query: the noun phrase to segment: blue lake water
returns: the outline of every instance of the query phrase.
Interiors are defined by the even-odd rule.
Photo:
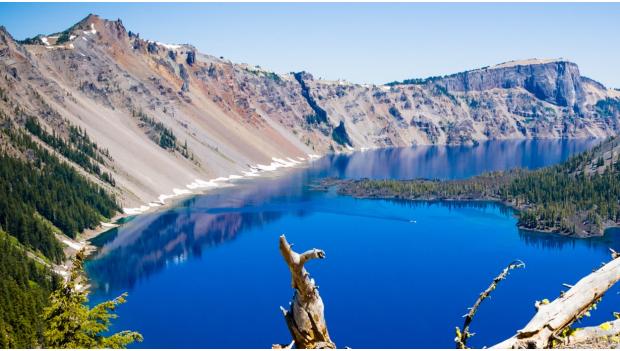
[[[307,268],[319,286],[330,334],[339,347],[366,348],[453,348],[454,328],[462,325],[464,315],[480,293],[507,264],[518,258],[526,263],[526,268],[512,272],[480,309],[470,329],[477,334],[470,339],[473,347],[489,346],[512,335],[535,314],[534,300],[557,298],[565,283],[572,284],[609,258],[609,246],[620,251],[620,237],[612,232],[601,238],[582,240],[517,230],[512,210],[492,203],[435,203],[356,199],[329,192],[312,191],[307,185],[323,177],[360,178],[464,178],[487,171],[519,167],[534,168],[558,162],[595,144],[595,141],[511,141],[483,143],[475,147],[420,147],[371,151],[349,155],[326,156],[305,169],[295,169],[280,177],[238,182],[236,186],[189,199],[167,210],[138,217],[94,240],[100,250],[85,265],[92,284],[92,304],[128,292],[128,302],[119,309],[113,330],[135,329],[146,338],[139,348],[268,348],[275,343],[288,343],[291,339],[278,306],[287,306],[292,296],[289,272],[278,251],[278,236],[284,233],[299,252],[314,247],[325,249],[327,259],[308,263]],[[620,304],[617,288],[613,288],[586,323],[607,321]]]

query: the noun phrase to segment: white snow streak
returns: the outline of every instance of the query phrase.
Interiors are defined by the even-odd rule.
[[[143,213],[153,208],[164,205],[168,199],[191,194],[198,189],[216,188],[224,186],[231,186],[230,181],[241,179],[248,177],[259,177],[261,173],[273,171],[282,168],[289,168],[298,165],[307,160],[309,161],[322,157],[315,154],[309,154],[308,159],[301,157],[294,158],[288,157],[285,159],[272,157],[272,162],[268,165],[258,164],[249,167],[249,171],[242,171],[242,175],[233,174],[226,177],[218,177],[207,181],[200,179],[196,179],[191,183],[186,185],[184,189],[176,188],[172,189],[172,194],[160,194],[156,201],[150,202],[146,205],[134,208],[123,208],[124,213],[130,215],[135,215]]]

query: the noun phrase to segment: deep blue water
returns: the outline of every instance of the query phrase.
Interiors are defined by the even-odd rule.
[[[284,233],[299,252],[314,247],[325,249],[328,258],[306,266],[319,285],[331,337],[340,347],[365,348],[453,348],[454,327],[462,325],[464,315],[480,293],[508,263],[518,258],[526,263],[526,269],[513,271],[480,309],[470,329],[477,334],[470,339],[473,346],[489,346],[512,335],[535,314],[534,300],[557,298],[565,283],[572,284],[609,258],[608,247],[620,249],[620,237],[610,232],[603,238],[579,240],[517,230],[512,210],[492,203],[435,203],[356,199],[308,189],[308,184],[324,176],[348,178],[463,178],[486,171],[519,167],[534,168],[556,163],[592,145],[593,141],[513,141],[484,143],[476,147],[421,147],[372,151],[345,156],[327,156],[305,169],[299,169],[277,178],[242,181],[232,188],[220,189],[208,195],[193,197],[166,211],[140,216],[97,238],[100,251],[86,264],[93,286],[91,298],[93,303],[129,292],[128,302],[117,311],[120,316],[114,323],[114,330],[135,329],[146,338],[139,348],[268,348],[274,343],[288,343],[291,339],[278,306],[287,306],[292,295],[289,272],[278,251],[278,236]],[[619,303],[618,288],[613,288],[587,322],[594,323],[609,319]]]

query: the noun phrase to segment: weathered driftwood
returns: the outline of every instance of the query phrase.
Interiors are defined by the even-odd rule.
[[[325,253],[321,250],[313,249],[300,254],[292,250],[284,235],[281,235],[279,243],[280,251],[290,270],[292,279],[292,286],[295,290],[289,311],[281,307],[284,314],[286,322],[293,339],[295,348],[313,349],[322,348],[335,348],[335,345],[329,336],[324,316],[324,306],[314,281],[305,269],[303,264],[312,259],[321,259],[325,258]],[[287,347],[292,347],[292,344]]]
[[[464,316],[465,320],[462,330],[457,327],[456,330],[456,336],[455,340],[457,349],[465,349],[467,348],[466,344],[469,337],[475,335],[469,332],[469,327],[479,307],[484,300],[489,297],[491,293],[495,290],[498,284],[508,276],[509,272],[513,269],[525,267],[525,264],[521,261],[514,261],[507,266],[498,276],[494,278],[492,282],[487,289],[480,294],[474,305],[470,308],[468,313]]]
[[[566,292],[550,303],[537,303],[538,311],[529,323],[514,336],[492,347],[501,349],[516,348],[545,348],[552,347],[556,344],[572,344],[572,338],[577,338],[581,341],[586,340],[588,336],[599,337],[589,327],[562,339],[562,333],[576,321],[588,313],[591,308],[603,295],[613,285],[620,280],[620,260],[615,252],[612,252],[612,261],[580,280]],[[615,329],[618,322],[609,322]]]

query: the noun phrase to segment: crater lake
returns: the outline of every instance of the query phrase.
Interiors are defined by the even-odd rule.
[[[298,252],[317,247],[326,251],[326,259],[309,262],[306,267],[316,281],[325,305],[325,313],[330,335],[339,347],[366,348],[454,348],[455,326],[461,327],[468,307],[507,264],[517,259],[526,263],[525,269],[515,270],[482,305],[472,325],[471,347],[490,346],[514,334],[535,314],[535,300],[555,299],[562,290],[610,259],[609,247],[620,251],[620,239],[612,230],[600,238],[580,239],[518,230],[513,210],[491,202],[423,202],[359,199],[339,195],[334,191],[315,191],[310,185],[325,177],[393,179],[431,178],[450,179],[470,177],[488,171],[516,168],[537,168],[555,164],[598,143],[594,140],[534,140],[530,141],[492,141],[473,146],[423,146],[357,152],[347,155],[327,155],[303,168],[291,169],[278,176],[236,181],[235,185],[188,198],[166,209],[134,218],[92,240],[98,249],[85,264],[91,285],[91,304],[128,292],[128,302],[120,307],[112,331],[131,329],[144,334],[144,342],[133,346],[144,348],[268,348],[277,343],[289,343],[291,339],[279,306],[287,307],[293,295],[289,271],[278,250],[278,235],[285,234]],[[587,322],[588,326],[609,319],[619,306],[618,288],[613,287]]]

